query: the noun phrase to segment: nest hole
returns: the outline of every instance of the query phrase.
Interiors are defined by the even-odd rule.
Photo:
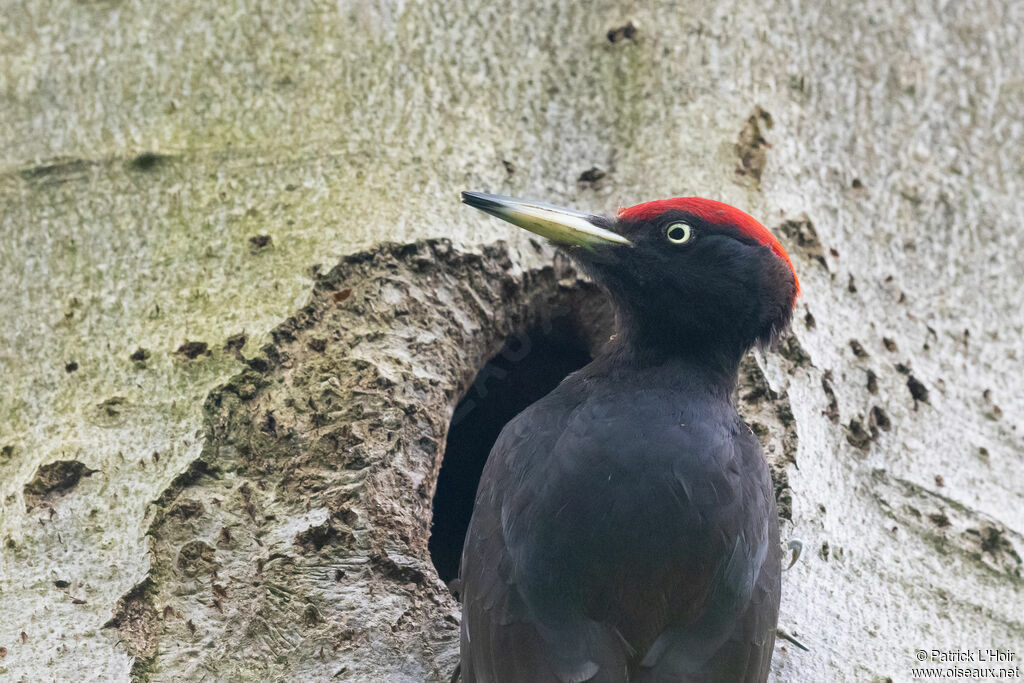
[[[591,359],[601,333],[575,316],[563,316],[552,319],[507,340],[501,350],[482,367],[453,413],[433,502],[432,530],[428,545],[431,558],[440,578],[447,583],[457,578],[462,550],[480,477],[491,449],[504,425],[525,408],[554,389],[565,376],[587,364]]]

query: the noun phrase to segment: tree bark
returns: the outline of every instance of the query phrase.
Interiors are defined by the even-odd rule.
[[[0,534],[0,676],[18,680],[250,678],[373,681],[443,681],[457,662],[459,608],[431,564],[427,546],[433,495],[452,412],[482,366],[508,340],[561,315],[595,345],[609,330],[604,296],[544,244],[458,205],[459,189],[482,189],[601,211],[660,197],[696,194],[731,202],[761,219],[785,242],[804,286],[793,331],[774,353],[754,353],[744,362],[738,404],[766,447],[779,497],[783,537],[803,540],[805,555],[784,578],[781,626],[811,649],[776,645],[774,681],[913,680],[919,651],[950,650],[1004,649],[1024,657],[1022,362],[1024,139],[1024,16],[1018,4],[979,0],[945,4],[708,3],[368,2],[349,6],[107,2],[0,3],[0,227]]]

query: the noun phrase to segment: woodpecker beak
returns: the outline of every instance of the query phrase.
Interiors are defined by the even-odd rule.
[[[628,239],[597,224],[599,217],[542,203],[522,201],[508,197],[475,192],[462,192],[462,202],[546,238],[559,245],[571,247],[581,247],[592,250],[599,246],[621,245],[633,246]]]

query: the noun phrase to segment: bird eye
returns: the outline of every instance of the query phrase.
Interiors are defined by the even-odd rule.
[[[666,229],[666,236],[669,241],[675,244],[684,244],[690,240],[692,233],[691,226],[685,223],[673,223]]]

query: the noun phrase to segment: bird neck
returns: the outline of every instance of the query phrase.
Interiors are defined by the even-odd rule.
[[[730,401],[736,387],[740,360],[747,349],[742,344],[726,340],[712,340],[682,337],[651,326],[637,324],[627,315],[620,312],[616,320],[616,332],[599,356],[600,365],[609,368],[623,368],[633,371],[643,371],[670,383],[685,380],[687,385],[699,384]]]

